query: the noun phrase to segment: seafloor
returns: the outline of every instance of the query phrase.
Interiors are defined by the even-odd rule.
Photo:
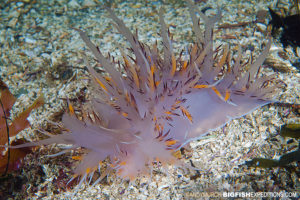
[[[282,138],[279,134],[280,126],[287,123],[299,123],[300,119],[290,108],[274,106],[265,106],[250,114],[229,123],[223,128],[211,133],[204,139],[192,143],[190,151],[186,149],[184,162],[188,165],[192,162],[199,171],[186,170],[172,166],[166,172],[156,168],[151,180],[142,177],[130,184],[112,175],[93,187],[89,186],[79,189],[75,195],[74,184],[68,188],[66,183],[72,176],[73,161],[70,154],[53,157],[46,157],[59,151],[59,146],[50,146],[38,148],[24,159],[24,165],[17,171],[0,180],[0,199],[167,199],[200,199],[201,192],[290,192],[299,191],[299,163],[291,163],[289,167],[266,169],[248,167],[243,163],[255,157],[273,158],[277,159],[283,154],[297,149],[297,141],[289,138]],[[117,45],[124,46],[128,45],[112,25],[107,12],[103,9],[101,0],[57,0],[53,1],[43,0],[1,0],[0,27],[0,77],[18,98],[13,110],[13,116],[30,105],[39,94],[43,94],[47,103],[44,106],[32,112],[30,116],[31,127],[22,132],[18,137],[25,137],[30,140],[36,140],[45,136],[35,131],[40,128],[54,132],[57,131],[49,121],[59,122],[62,114],[66,109],[66,97],[75,104],[81,99],[88,99],[90,95],[88,88],[88,74],[82,59],[82,52],[88,50],[76,31],[72,27],[84,29],[105,54],[109,52],[119,60],[120,56]],[[267,42],[266,30],[270,17],[267,11],[268,6],[288,12],[291,1],[282,0],[276,5],[277,1],[265,0],[240,0],[236,1],[214,0],[194,1],[201,9],[211,7],[206,14],[213,14],[217,5],[221,6],[223,16],[219,24],[225,25],[216,32],[216,44],[229,43],[233,49],[239,41],[242,46],[244,59],[248,59],[252,51],[254,57],[262,50],[261,46]],[[113,2],[114,10],[132,31],[138,28],[140,40],[150,45],[159,37],[159,27],[158,10],[163,5],[165,19],[174,37],[173,47],[179,52],[187,44],[193,41],[190,18],[186,7],[182,1],[170,0],[130,0]],[[276,99],[282,102],[299,104],[300,85],[299,80],[299,71],[295,66],[298,59],[290,48],[285,52],[278,40],[274,40],[267,63],[270,67],[263,67],[261,72],[267,74],[276,73],[279,79],[283,80],[287,87],[281,90]],[[259,19],[259,23],[250,23]],[[71,154],[77,155],[76,151]]]

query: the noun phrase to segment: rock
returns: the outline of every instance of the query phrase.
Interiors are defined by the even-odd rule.
[[[92,7],[98,5],[93,1],[95,0],[84,0],[82,4],[83,7]]]
[[[75,0],[70,0],[72,1],[69,1],[68,5],[67,3],[68,7],[69,7],[73,9],[77,9],[81,7],[79,3]]]

